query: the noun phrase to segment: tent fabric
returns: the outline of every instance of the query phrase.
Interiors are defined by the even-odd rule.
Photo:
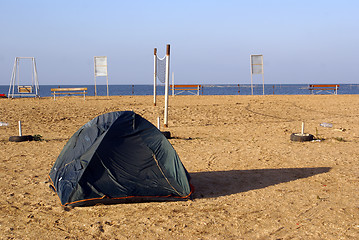
[[[60,199],[62,205],[72,205],[81,206],[90,201],[96,203],[105,200],[125,199],[136,197],[147,198],[156,197],[187,198],[193,193],[189,182],[190,178],[189,174],[181,162],[176,152],[170,143],[154,125],[134,112],[128,111],[107,113],[99,116],[90,121],[80,128],[69,140],[58,157],[49,174],[52,184]]]

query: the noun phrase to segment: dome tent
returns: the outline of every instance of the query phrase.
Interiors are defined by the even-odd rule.
[[[142,199],[157,197],[178,198],[189,198],[192,193],[192,189],[189,182],[190,176],[170,143],[157,128],[145,119],[131,111],[105,113],[90,121],[80,128],[69,140],[58,157],[49,174],[52,186],[59,196],[62,205],[78,206],[121,201],[125,199],[138,197]]]

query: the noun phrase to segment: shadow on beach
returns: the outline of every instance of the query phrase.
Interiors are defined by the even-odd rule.
[[[210,198],[230,195],[245,192],[252,190],[259,189],[278,184],[292,181],[328,172],[332,169],[329,167],[320,167],[316,168],[293,168],[271,169],[240,170],[204,172],[190,173],[191,177],[191,182],[195,189],[194,198]]]

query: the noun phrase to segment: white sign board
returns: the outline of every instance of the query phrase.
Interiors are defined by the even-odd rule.
[[[265,94],[264,91],[264,79],[263,62],[263,55],[256,54],[254,55],[250,55],[251,76],[251,91],[253,96],[253,75],[257,74],[261,74],[262,75],[263,87],[263,95]]]
[[[251,66],[252,74],[263,74],[263,55],[251,55]]]
[[[102,56],[100,57],[94,57],[95,65],[95,76],[107,76],[107,58],[106,56]]]

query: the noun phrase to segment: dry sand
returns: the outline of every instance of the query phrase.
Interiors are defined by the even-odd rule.
[[[206,239],[359,239],[359,203],[358,199],[359,177],[359,95],[317,95],[312,96],[180,96],[170,97],[169,119],[169,130],[174,138],[169,140],[174,147],[191,176],[195,191],[193,201],[137,203],[75,208],[62,207],[56,194],[49,189],[48,173],[66,142],[79,127],[98,115],[112,111],[133,110],[156,125],[157,117],[163,115],[163,96],[158,98],[158,107],[153,106],[151,96],[89,97],[85,101],[80,97],[63,97],[54,101],[50,98],[32,99],[0,99],[0,121],[9,123],[9,127],[0,127],[0,239]],[[301,130],[302,121],[306,122],[306,131],[325,141],[299,143],[290,141],[290,134]],[[17,120],[23,121],[23,135],[41,135],[44,141],[21,142],[9,142],[8,137],[18,135]],[[322,122],[333,123],[333,128],[319,127]]]

